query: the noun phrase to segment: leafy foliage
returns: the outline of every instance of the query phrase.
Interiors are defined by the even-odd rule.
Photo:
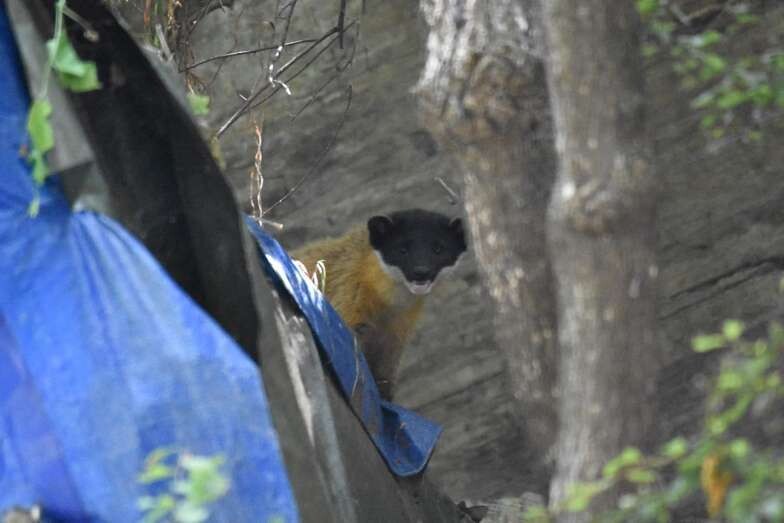
[[[701,126],[715,138],[722,138],[731,122],[740,122],[748,139],[758,141],[763,137],[757,129],[761,114],[765,112],[767,118],[772,116],[771,112],[784,113],[784,43],[781,37],[768,39],[768,48],[761,51],[742,52],[735,44],[739,41],[735,36],[742,31],[759,30],[762,24],[760,18],[751,12],[751,2],[727,2],[722,9],[732,20],[722,30],[708,29],[694,34],[678,35],[679,20],[673,13],[677,11],[668,0],[637,0],[637,8],[649,28],[650,37],[643,47],[643,56],[650,57],[669,52],[675,72],[680,76],[682,88],[697,92],[690,105],[702,113]]]
[[[79,58],[69,40],[63,27],[66,4],[65,0],[58,0],[55,6],[55,24],[54,35],[46,44],[48,59],[39,92],[28,111],[27,128],[31,143],[27,157],[32,166],[32,175],[36,186],[41,186],[50,172],[44,155],[54,148],[54,133],[49,118],[52,112],[52,107],[48,97],[48,89],[50,73],[54,69],[61,85],[74,92],[85,92],[101,88],[98,80],[96,65],[92,62],[84,61]],[[28,209],[28,214],[36,217],[40,204],[40,197],[36,194]]]
[[[553,508],[533,507],[525,514],[525,522],[549,523],[562,512],[579,512],[585,510],[596,496],[617,487],[622,487],[626,493],[620,497],[616,508],[600,516],[599,521],[672,522],[673,512],[690,496],[702,495],[705,499],[706,511],[712,518],[720,517],[730,522],[784,521],[784,455],[775,448],[755,447],[753,443],[739,434],[749,417],[749,410],[784,399],[784,385],[782,381],[782,362],[784,358],[784,327],[776,323],[770,325],[767,338],[751,341],[742,340],[744,325],[738,321],[726,321],[720,333],[696,337],[693,341],[694,350],[700,352],[724,349],[726,353],[708,399],[706,417],[702,433],[691,443],[681,436],[670,441],[655,454],[646,457],[638,449],[628,448],[604,466],[601,479],[575,485],[563,505]]]
[[[170,521],[178,523],[201,523],[209,518],[208,506],[223,497],[229,490],[229,480],[221,473],[220,468],[225,461],[222,455],[207,457],[190,454],[183,454],[177,457],[173,451],[166,449],[157,449],[148,456],[144,469],[139,477],[139,483],[148,484],[166,482],[166,490],[161,494],[140,497],[137,504],[144,514],[143,523],[154,523],[162,521]]]
[[[27,127],[31,142],[30,151],[28,157],[33,166],[32,173],[33,178],[37,185],[41,185],[49,172],[44,155],[54,147],[54,140],[53,131],[49,119],[52,108],[47,98],[36,100],[32,103],[28,113]]]
[[[79,58],[67,37],[65,31],[60,31],[59,35],[48,41],[46,45],[51,67],[57,72],[59,81],[62,86],[74,92],[86,92],[100,88],[100,82],[98,81],[96,63],[83,61]],[[63,0],[57,4],[64,5]]]
[[[209,112],[210,97],[206,95],[200,94],[193,92],[189,92],[187,95],[187,99],[189,103],[191,110],[194,115],[200,116],[207,115]]]

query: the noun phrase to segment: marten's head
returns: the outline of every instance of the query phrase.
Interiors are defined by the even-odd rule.
[[[368,220],[369,241],[385,271],[397,280],[405,284],[411,293],[421,295],[429,293],[439,276],[455,266],[461,255],[467,250],[461,218],[451,219],[441,214],[418,209],[395,212],[385,216],[374,216]]]

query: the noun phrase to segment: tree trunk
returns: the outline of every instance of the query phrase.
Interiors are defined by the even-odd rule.
[[[464,175],[466,210],[475,253],[483,280],[495,305],[496,340],[506,357],[513,396],[517,401],[530,452],[531,473],[540,483],[529,488],[545,492],[557,423],[554,394],[557,346],[554,295],[546,250],[545,229],[546,209],[555,168],[545,74],[541,58],[543,39],[538,6],[534,0],[498,0],[491,2],[472,0],[423,0],[423,10],[430,29],[425,67],[418,86],[427,125],[443,146],[452,150]]]
[[[560,408],[561,428],[557,444],[557,465],[550,498],[554,506],[564,499],[567,486],[576,481],[596,478],[604,464],[628,445],[643,445],[651,423],[652,405],[649,401],[657,365],[655,325],[655,185],[645,116],[638,19],[633,2],[608,0],[583,0],[578,5],[571,0],[542,0],[548,47],[547,68],[554,117],[559,168],[548,215],[549,248],[557,280],[560,346]],[[612,503],[612,495],[596,500],[587,513],[567,516],[566,521],[585,521]]]

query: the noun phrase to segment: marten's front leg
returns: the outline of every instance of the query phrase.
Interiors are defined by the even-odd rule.
[[[361,349],[364,354],[377,385],[380,394],[383,399],[390,401],[392,400],[397,379],[397,372],[403,349],[403,343],[387,325],[379,325],[361,324],[354,329]]]

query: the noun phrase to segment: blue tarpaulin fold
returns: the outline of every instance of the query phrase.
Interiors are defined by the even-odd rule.
[[[302,275],[287,253],[273,237],[260,228],[254,220],[249,217],[246,221],[262,252],[267,271],[294,300],[305,316],[313,332],[324,359],[337,377],[340,387],[391,470],[399,476],[409,476],[422,471],[430,457],[441,431],[438,425],[416,414],[393,403],[381,399],[363,354],[359,351],[352,333],[314,284]]]
[[[14,505],[40,504],[53,521],[139,522],[137,500],[151,488],[136,482],[147,454],[160,447],[202,455],[223,454],[226,459],[224,470],[232,485],[227,495],[211,507],[211,521],[231,523],[298,520],[297,512],[258,370],[235,342],[175,284],[145,248],[113,220],[91,212],[72,212],[52,176],[40,190],[41,204],[38,216],[32,219],[27,212],[35,191],[27,163],[21,157],[29,99],[4,9],[0,3],[0,281],[0,512]]]

